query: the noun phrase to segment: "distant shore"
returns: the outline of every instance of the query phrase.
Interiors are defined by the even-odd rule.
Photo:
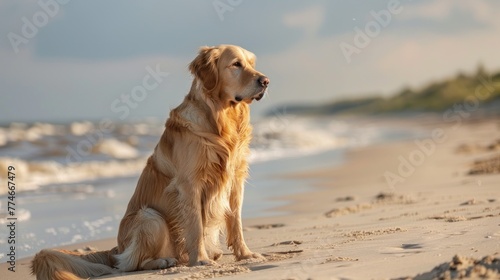
[[[115,279],[200,279],[225,276],[235,279],[428,279],[444,275],[471,274],[471,280],[483,275],[488,279],[498,279],[500,271],[500,173],[496,170],[500,149],[500,119],[464,121],[459,127],[435,122],[412,124],[429,130],[429,137],[416,141],[400,141],[359,148],[348,152],[345,163],[338,166],[325,166],[316,170],[285,175],[287,180],[307,186],[307,191],[285,197],[290,203],[275,210],[286,214],[245,220],[245,237],[250,248],[265,255],[267,262],[235,262],[230,254],[225,254],[217,267],[176,267],[160,271],[149,271],[119,274]],[[9,279],[34,279],[29,273],[29,258],[17,261],[17,273],[7,272],[8,264],[1,264],[0,268]],[[101,249],[114,247],[115,239],[109,239],[65,247],[70,250],[90,246]],[[433,138],[432,131],[440,130],[440,138]]]

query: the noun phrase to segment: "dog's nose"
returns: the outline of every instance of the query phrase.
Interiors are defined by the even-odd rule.
[[[260,76],[258,80],[259,84],[264,87],[267,87],[270,82],[269,78],[268,78],[265,76]]]

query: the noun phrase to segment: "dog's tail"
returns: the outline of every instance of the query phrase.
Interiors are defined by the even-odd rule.
[[[81,253],[64,250],[48,250],[46,249],[39,252],[32,261],[31,269],[32,274],[36,276],[37,280],[74,280],[111,274],[115,272],[113,268],[114,262],[112,254],[116,252],[116,247],[111,250],[86,253]]]

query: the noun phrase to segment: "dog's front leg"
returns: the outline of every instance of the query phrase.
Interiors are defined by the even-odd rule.
[[[196,185],[195,183],[184,180],[183,182],[179,182],[179,203],[178,201],[179,208],[178,217],[185,240],[185,247],[189,257],[189,266],[213,264],[215,263],[208,258],[204,242],[203,233],[203,225],[201,203],[201,186]]]
[[[245,242],[243,235],[241,216],[241,211],[244,192],[244,184],[243,180],[239,181],[239,180],[233,185],[230,197],[230,202],[231,212],[226,217],[227,239],[227,246],[232,249],[235,256],[237,260],[240,260],[254,258],[264,258],[261,254],[257,253],[253,253],[248,247]]]

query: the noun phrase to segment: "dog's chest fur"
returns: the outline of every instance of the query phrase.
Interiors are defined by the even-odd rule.
[[[168,150],[168,153],[163,153],[165,159],[156,161],[162,167],[172,170],[172,172],[164,172],[175,178],[179,176],[188,176],[190,181],[202,183],[192,187],[201,192],[202,210],[205,222],[212,223],[219,223],[230,210],[230,196],[234,188],[243,188],[244,181],[247,176],[248,168],[246,157],[248,156],[251,133],[251,128],[249,120],[249,109],[247,104],[238,104],[218,111],[214,114],[210,114],[198,103],[186,100],[184,104],[173,110],[167,123],[167,127],[159,149],[163,152]],[[193,174],[179,174],[177,166],[187,163],[193,165],[187,169],[193,170]]]
[[[243,188],[243,184],[248,172],[247,158],[249,151],[249,145],[251,134],[251,127],[249,123],[248,108],[247,104],[242,104],[227,109],[221,112],[217,121],[218,126],[217,137],[217,143],[219,143],[219,149],[210,149],[213,151],[222,151],[216,155],[215,168],[222,168],[221,172],[213,172],[221,178],[213,178],[206,186],[203,191],[207,204],[203,206],[206,221],[216,221],[222,219],[227,212],[230,211],[230,195],[234,188]]]

